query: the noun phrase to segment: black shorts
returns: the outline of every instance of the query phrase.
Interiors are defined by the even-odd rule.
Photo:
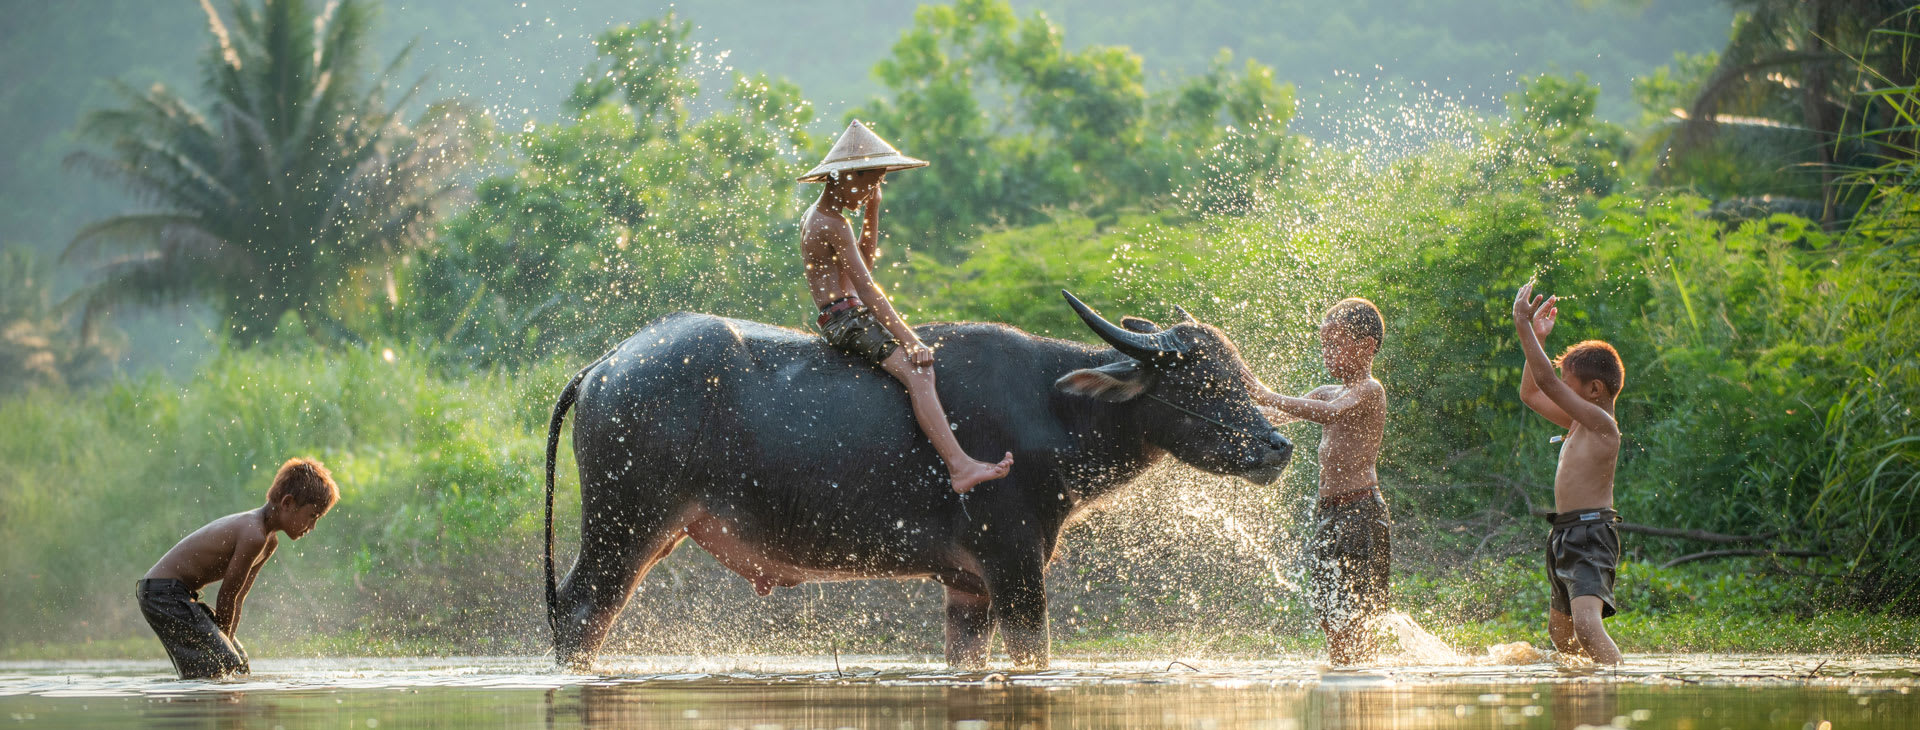
[[[1571,616],[1571,599],[1591,595],[1602,599],[1602,618],[1615,615],[1617,611],[1614,594],[1617,567],[1621,556],[1621,542],[1616,523],[1620,521],[1618,513],[1610,508],[1548,515],[1547,519],[1553,525],[1549,535],[1546,556],[1547,571],[1551,588],[1551,607],[1554,612]]]
[[[198,599],[198,593],[187,589],[182,582],[172,579],[143,579],[137,582],[136,596],[141,612],[162,643],[181,679],[209,679],[248,674],[250,669],[244,648],[217,627],[212,610]]]
[[[831,313],[824,322],[817,325],[827,343],[837,349],[877,364],[882,363],[900,344],[874,316],[870,307],[858,306]]]
[[[1377,488],[1360,495],[1344,495],[1323,501],[1316,509],[1316,528],[1311,541],[1312,566],[1310,578],[1312,602],[1319,617],[1333,631],[1343,630],[1355,620],[1363,620],[1387,609],[1389,600],[1391,557],[1391,515]]]

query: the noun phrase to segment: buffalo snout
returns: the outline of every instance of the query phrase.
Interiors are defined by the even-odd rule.
[[[1270,484],[1278,480],[1291,458],[1294,447],[1291,441],[1277,430],[1270,430],[1266,435],[1256,457],[1258,461],[1249,472],[1242,477],[1257,484]]]

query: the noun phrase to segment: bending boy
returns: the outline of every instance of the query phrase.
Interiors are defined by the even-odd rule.
[[[823,337],[833,347],[877,364],[907,387],[917,423],[947,465],[954,491],[965,494],[981,482],[1006,477],[1014,459],[1009,451],[998,464],[973,460],[958,444],[935,389],[934,354],[903,321],[872,276],[871,267],[880,254],[877,248],[881,180],[887,172],[925,166],[927,162],[905,156],[855,120],[838,140],[824,162],[798,180],[826,183],[819,200],[804,213],[802,251],[810,293],[820,312],[817,323]],[[863,232],[857,238],[841,211],[864,206]]]
[[[310,459],[290,459],[278,470],[262,507],[217,519],[182,539],[137,582],[137,599],[142,613],[160,640],[182,679],[217,678],[250,672],[247,655],[235,637],[242,606],[259,570],[277,549],[276,531],[296,540],[308,533],[338,499],[337,487],[325,467]],[[199,590],[214,581],[221,582],[216,610],[199,601]]]
[[[1621,435],[1615,416],[1615,401],[1623,383],[1623,365],[1612,345],[1596,340],[1574,344],[1559,358],[1560,374],[1557,379],[1541,343],[1553,329],[1557,316],[1557,298],[1534,296],[1531,281],[1519,290],[1513,303],[1514,324],[1526,359],[1520,391],[1522,401],[1537,413],[1568,431],[1562,444],[1554,483],[1555,511],[1546,517],[1551,524],[1546,555],[1551,594],[1549,631],[1556,650],[1603,664],[1619,664],[1622,654],[1604,628],[1603,619],[1616,613],[1613,589],[1622,546],[1616,524],[1621,519],[1613,507],[1614,476]]]
[[[1348,298],[1330,308],[1319,331],[1323,361],[1330,374],[1342,381],[1340,385],[1324,385],[1298,398],[1278,394],[1260,386],[1254,400],[1279,412],[1268,416],[1279,423],[1304,419],[1323,425],[1319,449],[1320,479],[1316,510],[1316,530],[1311,543],[1313,558],[1312,595],[1328,640],[1329,657],[1334,664],[1347,665],[1371,661],[1378,649],[1370,620],[1388,606],[1391,561],[1390,514],[1378,487],[1376,464],[1383,440],[1386,404],[1383,386],[1372,377],[1371,366],[1383,339],[1383,321],[1377,308],[1365,298]]]

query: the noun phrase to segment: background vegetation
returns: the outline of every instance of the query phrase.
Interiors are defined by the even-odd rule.
[[[1122,47],[1070,44],[1070,28],[989,0],[921,7],[874,70],[883,94],[848,112],[823,115],[793,82],[703,66],[688,20],[670,16],[604,30],[555,119],[492,126],[422,99],[431,119],[456,119],[444,159],[401,176],[382,166],[322,164],[293,186],[313,195],[306,206],[196,207],[213,187],[145,198],[181,226],[118,239],[127,257],[69,271],[127,295],[111,277],[124,259],[209,267],[240,251],[276,263],[274,306],[162,276],[154,291],[209,306],[226,325],[209,336],[213,354],[185,375],[86,375],[114,340],[82,334],[42,261],[19,249],[4,259],[0,357],[27,364],[0,373],[0,644],[16,655],[141,634],[126,586],[177,537],[213,517],[253,505],[280,459],[311,453],[333,466],[346,498],[316,533],[279,555],[258,584],[247,631],[257,651],[537,651],[545,641],[536,588],[540,437],[551,399],[572,368],[658,314],[689,308],[800,326],[808,314],[791,247],[808,188],[791,183],[851,114],[934,166],[896,176],[889,189],[883,278],[911,319],[994,319],[1053,336],[1085,337],[1053,292],[1066,285],[1107,312],[1163,317],[1177,303],[1230,331],[1268,384],[1296,392],[1323,381],[1311,332],[1328,303],[1356,293],[1381,303],[1389,328],[1378,370],[1393,404],[1382,474],[1397,517],[1397,601],[1459,641],[1543,640],[1537,519],[1551,499],[1552,433],[1513,396],[1521,366],[1507,311],[1513,288],[1531,276],[1570,300],[1555,341],[1612,340],[1628,365],[1618,503],[1632,522],[1760,538],[1728,546],[1629,534],[1622,639],[1632,650],[1917,650],[1920,438],[1916,436],[1914,126],[1913,15],[1866,2],[1879,20],[1839,32],[1812,16],[1746,2],[1726,53],[1752,59],[1814,33],[1848,64],[1776,61],[1743,77],[1718,55],[1684,56],[1633,85],[1642,114],[1630,127],[1601,118],[1602,92],[1583,76],[1540,75],[1513,82],[1503,110],[1478,112],[1413,100],[1386,113],[1352,112],[1353,136],[1302,134],[1298,90],[1275,68],[1226,51],[1170,74]],[[1310,631],[1295,554],[1316,468],[1307,453],[1277,491],[1167,467],[1075,531],[1051,586],[1062,637],[1084,649],[1297,650]],[[939,637],[938,591],[924,584],[808,585],[764,600],[692,549],[660,567],[619,633],[626,649],[674,651],[849,648],[933,652]],[[209,38],[207,106],[183,99],[164,120],[129,117],[88,155],[175,147],[218,159],[216,180],[267,180],[247,123],[180,125],[180,118],[220,119],[228,54]],[[1806,73],[1822,81],[1811,108],[1843,123],[1800,128],[1822,147],[1807,175],[1783,172],[1810,154],[1794,135],[1740,139],[1740,123],[1684,130],[1672,113],[1739,84],[1804,89]],[[311,138],[350,151],[356,130],[389,129],[379,160],[401,160],[430,123],[390,127],[391,96],[363,92],[316,118]],[[370,201],[352,185],[319,186],[348,169],[396,184],[387,200],[423,201],[468,182],[468,205],[418,207],[396,227],[386,207],[325,222],[337,201]],[[304,227],[294,239],[205,227],[231,210]],[[251,80],[259,98],[317,99],[291,75]],[[317,8],[289,1],[254,26],[311,28]],[[1735,121],[1758,125],[1809,108],[1754,103]],[[364,90],[386,75],[360,65],[332,82]],[[1735,560],[1683,561],[1707,548],[1760,552]],[[129,109],[175,97],[156,89],[121,102]],[[260,6],[240,1],[221,16],[239,20]]]

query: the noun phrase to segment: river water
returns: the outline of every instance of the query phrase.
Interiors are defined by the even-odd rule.
[[[167,727],[204,728],[676,727],[754,730],[855,727],[894,730],[1021,728],[1543,728],[1614,727],[1713,730],[1720,728],[1920,728],[1920,657],[1636,655],[1620,669],[1597,670],[1548,662],[1408,664],[1357,671],[1329,671],[1315,659],[1144,661],[1065,660],[1048,672],[953,673],[932,658],[849,656],[835,657],[613,657],[594,674],[557,673],[546,659],[523,657],[261,659],[248,679],[218,682],[178,682],[163,661],[0,663],[0,725],[49,728]]]

